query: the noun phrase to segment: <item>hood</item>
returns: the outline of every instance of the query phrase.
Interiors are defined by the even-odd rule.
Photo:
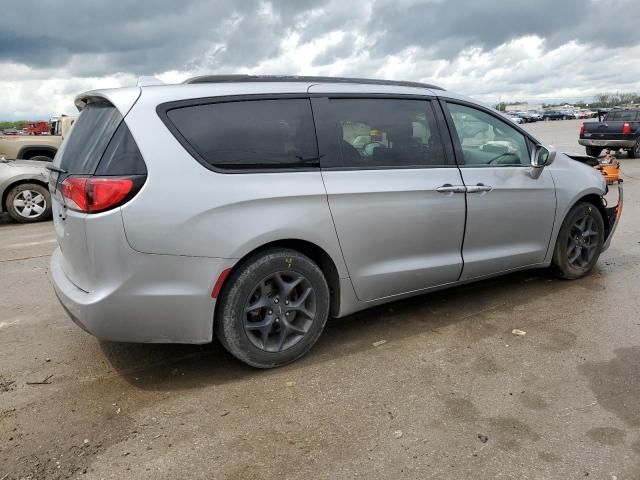
[[[584,154],[577,153],[563,152],[564,155],[574,160],[592,167],[597,166],[599,163],[595,157]]]
[[[50,162],[34,160],[23,160],[17,159],[19,160],[0,160],[0,164],[5,164],[11,166],[18,167],[23,166],[36,167],[40,167],[46,171],[46,166],[50,164]]]

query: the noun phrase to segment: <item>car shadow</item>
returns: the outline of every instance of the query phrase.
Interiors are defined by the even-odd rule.
[[[545,270],[521,272],[398,301],[369,309],[341,319],[331,319],[318,342],[310,352],[300,360],[279,369],[259,370],[250,367],[235,359],[216,341],[209,345],[133,344],[99,341],[100,348],[114,369],[129,383],[139,389],[155,391],[175,391],[239,381],[248,376],[271,375],[286,369],[294,370],[352,355],[373,348],[372,344],[381,340],[392,342],[418,334],[441,335],[440,330],[452,324],[478,319],[477,328],[470,328],[462,340],[470,344],[492,335],[498,335],[502,332],[484,318],[485,313],[505,308],[511,310],[536,298],[545,296],[570,287],[572,283],[553,279]],[[510,331],[511,324],[504,326]],[[589,277],[580,281],[588,282]]]

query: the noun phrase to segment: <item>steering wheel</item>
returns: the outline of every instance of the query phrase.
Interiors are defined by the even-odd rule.
[[[519,156],[515,153],[511,152],[506,152],[504,153],[499,155],[488,162],[489,165],[496,163],[498,160],[504,157],[509,156],[514,156],[519,160],[520,160]],[[520,162],[517,163],[520,164]]]

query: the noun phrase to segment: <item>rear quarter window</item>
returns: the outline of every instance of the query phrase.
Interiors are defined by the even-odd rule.
[[[318,167],[318,156],[313,119],[309,99],[276,99],[272,100],[253,100],[213,103],[181,107],[167,110],[166,116],[175,129],[173,133],[190,151],[199,162],[214,169],[244,171],[254,169],[301,169]]]

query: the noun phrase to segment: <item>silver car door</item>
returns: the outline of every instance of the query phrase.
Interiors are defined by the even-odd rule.
[[[467,219],[463,251],[464,267],[461,280],[466,280],[524,267],[543,263],[548,249],[555,218],[556,200],[554,183],[551,173],[545,169],[537,179],[530,175],[530,153],[532,145],[525,134],[493,113],[462,103],[446,102],[445,110],[464,182],[467,187]]]
[[[320,147],[322,172],[331,211],[347,268],[358,298],[365,301],[416,291],[457,281],[462,269],[461,249],[465,218],[464,188],[459,170],[453,162],[451,144],[447,157],[437,125],[435,113],[430,101],[423,99],[365,98],[333,98],[313,98],[314,114]]]

